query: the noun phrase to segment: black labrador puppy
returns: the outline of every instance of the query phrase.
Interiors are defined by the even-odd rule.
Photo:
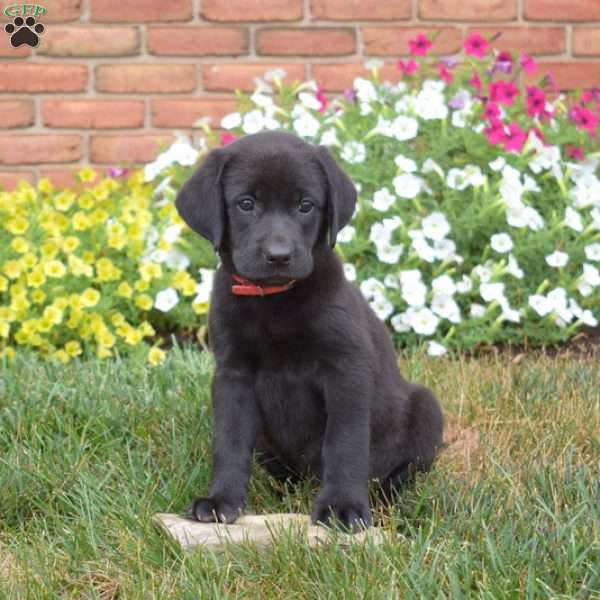
[[[437,400],[427,388],[406,382],[399,374],[390,335],[359,292],[345,278],[342,265],[333,248],[338,232],[350,221],[356,202],[356,188],[323,146],[315,147],[288,133],[270,132],[247,136],[226,147],[211,151],[198,171],[185,183],[176,200],[177,210],[193,230],[212,242],[222,261],[214,280],[209,317],[209,339],[217,361],[213,384],[214,429],[213,452],[213,478],[208,497],[197,499],[189,510],[196,520],[233,522],[245,505],[253,453],[272,475],[280,479],[312,474],[322,482],[312,513],[313,522],[337,521],[352,528],[372,524],[368,488],[369,479],[377,479],[390,494],[416,470],[428,470],[442,441],[443,416]]]

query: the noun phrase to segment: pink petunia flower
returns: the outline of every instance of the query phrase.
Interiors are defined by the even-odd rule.
[[[596,114],[587,108],[580,106],[574,106],[570,112],[570,117],[578,128],[588,130],[590,134],[595,134],[598,126],[598,118]]]
[[[546,139],[544,134],[542,130],[537,127],[533,127],[531,128],[530,128],[529,132],[534,134],[539,140],[545,144],[546,143]]]
[[[497,81],[490,84],[489,94],[491,101],[509,106],[513,104],[515,99],[520,93],[518,88],[513,81]]]
[[[526,73],[530,75],[534,75],[537,72],[538,68],[537,64],[534,59],[526,54],[522,54],[520,60],[520,64]]]
[[[527,111],[529,116],[537,116],[543,118],[549,117],[549,114],[546,110],[546,97],[544,91],[540,88],[533,86],[527,88]]]
[[[324,113],[329,103],[329,99],[321,88],[318,88],[316,93],[315,95],[316,99],[320,102],[320,106],[318,110],[319,112]]]
[[[582,161],[586,158],[582,147],[570,145],[566,145],[565,148],[567,155],[575,160]]]
[[[232,143],[237,140],[237,136],[231,133],[227,132],[222,132],[221,131],[220,136],[221,145],[224,146],[228,145]]]
[[[510,123],[505,130],[505,136],[502,143],[505,151],[513,151],[520,153],[527,139],[527,133],[521,129],[517,123]]]
[[[439,63],[437,69],[438,67],[438,73],[440,78],[447,83],[451,83],[453,81],[454,77],[453,75],[447,68],[444,63]]]
[[[511,74],[513,66],[513,62],[512,53],[505,51],[501,51],[496,58],[495,64],[492,69],[492,73],[498,70],[505,74]]]
[[[419,70],[420,64],[412,59],[406,60],[408,61],[399,60],[396,66],[404,75],[411,76],[415,74]]]
[[[489,46],[489,42],[478,33],[474,33],[465,40],[464,45],[465,51],[467,55],[475,56],[480,59],[484,57],[488,50]]]
[[[499,107],[496,103],[492,102],[487,102],[484,109],[483,115],[484,119],[490,120],[491,121],[499,119],[501,115],[501,112]]]
[[[426,56],[428,52],[432,45],[432,43],[425,34],[421,33],[413,39],[409,40],[409,47],[411,55],[420,56]]]
[[[468,84],[475,88],[478,92],[481,91],[482,85],[481,79],[477,73],[474,73],[470,80],[469,79]]]
[[[491,145],[495,145],[500,144],[504,142],[506,136],[504,123],[498,119],[492,119],[490,125],[483,130],[488,140]]]

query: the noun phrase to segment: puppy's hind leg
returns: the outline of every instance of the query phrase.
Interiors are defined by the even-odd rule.
[[[429,389],[422,386],[415,385],[408,401],[405,441],[401,450],[399,463],[382,484],[381,495],[384,502],[389,504],[403,487],[413,482],[417,471],[425,472],[429,470],[442,443],[443,425],[443,415],[438,401]]]

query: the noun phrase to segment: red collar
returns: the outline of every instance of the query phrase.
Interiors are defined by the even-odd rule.
[[[236,274],[232,274],[233,279],[238,283],[231,286],[233,294],[241,296],[264,296],[284,292],[292,288],[296,281],[292,280],[286,284],[274,286],[260,286],[251,282],[251,281]]]

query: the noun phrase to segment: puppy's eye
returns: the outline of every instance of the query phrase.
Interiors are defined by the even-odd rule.
[[[302,199],[299,205],[298,210],[303,213],[308,213],[312,211],[314,207],[314,203],[309,199],[307,198],[303,198],[305,199]]]
[[[255,205],[255,201],[253,197],[249,196],[243,196],[238,200],[237,204],[240,210],[247,212],[254,210]]]

